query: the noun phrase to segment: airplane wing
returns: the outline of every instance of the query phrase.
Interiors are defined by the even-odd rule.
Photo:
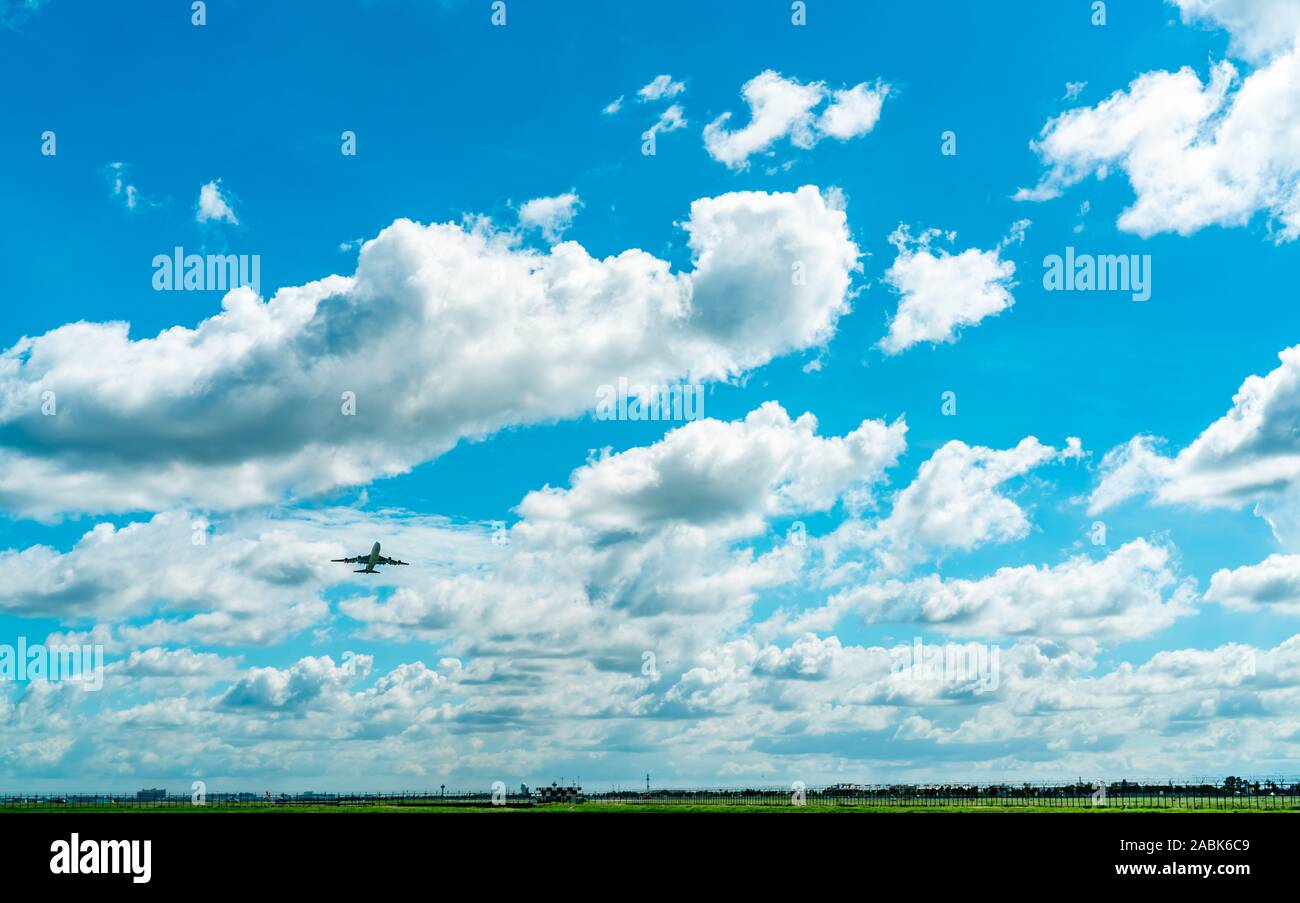
[[[381,556],[377,559],[376,564],[391,565],[406,565],[409,563],[402,561],[393,559],[383,556]]]
[[[332,559],[331,562],[346,563],[360,563],[369,561],[369,556],[359,556],[357,557],[339,559]]]

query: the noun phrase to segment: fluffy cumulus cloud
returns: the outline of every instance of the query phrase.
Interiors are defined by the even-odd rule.
[[[188,648],[165,649],[158,646],[134,650],[105,670],[114,677],[126,677],[140,679],[195,681],[205,683],[234,678],[238,672],[236,661],[211,653],[197,653]]]
[[[757,517],[750,530],[760,529],[762,520],[778,516],[826,510],[851,488],[859,505],[865,500],[861,496],[904,449],[905,425],[867,421],[844,437],[821,438],[816,435],[817,420],[809,413],[792,420],[782,407],[770,401],[740,421],[699,420],[675,430],[656,444],[601,458],[574,472],[569,489],[545,489],[528,494],[519,506],[519,514],[533,521],[561,521],[628,536],[672,522],[721,525]]]
[[[1159,440],[1150,436],[1139,436],[1111,451],[1103,458],[1100,478],[1090,498],[1090,509],[1098,513],[1135,495],[1150,494],[1159,504],[1183,504],[1204,507],[1240,507],[1252,502],[1267,505],[1292,497],[1300,482],[1300,354],[1300,345],[1279,352],[1280,366],[1263,376],[1251,375],[1240,386],[1227,413],[1210,425],[1187,446],[1173,455],[1163,454]]]
[[[318,657],[305,657],[287,669],[268,667],[251,669],[232,684],[219,701],[220,705],[234,708],[247,707],[257,709],[299,709],[312,706],[330,704],[331,698],[337,696],[358,676],[364,676],[370,669],[372,659],[368,656],[358,663],[351,661],[336,665],[328,656]]]
[[[1195,582],[1179,575],[1173,548],[1138,539],[1097,560],[1080,555],[1053,566],[1002,567],[987,577],[975,579],[945,579],[936,574],[912,580],[872,580],[832,596],[825,607],[785,618],[784,631],[830,630],[847,614],[855,614],[870,623],[908,623],[949,634],[979,637],[1025,636],[1061,640],[1115,641],[1152,634],[1171,625],[1179,617],[1194,613]]]
[[[1300,35],[1300,6],[1288,0],[1168,0],[1177,6],[1184,22],[1222,28],[1230,31],[1233,51],[1250,60],[1265,60],[1274,55],[1291,49]]]
[[[239,222],[227,195],[222,189],[219,179],[205,184],[201,187],[196,210],[196,220],[201,223],[206,222],[226,222],[236,226]]]
[[[1024,538],[1032,528],[1026,511],[1003,491],[1006,484],[1047,463],[1081,459],[1081,441],[1071,437],[1063,450],[1045,445],[1030,436],[1006,451],[970,445],[955,439],[947,443],[922,464],[914,480],[894,497],[889,515],[874,524],[848,520],[829,539],[826,549],[834,555],[855,547],[869,548],[881,569],[887,573],[902,570],[951,551],[966,551],[988,543],[1008,542]]]
[[[961,329],[1001,313],[1013,305],[1015,264],[1001,256],[1006,244],[1021,240],[1029,221],[1014,223],[1011,236],[992,250],[967,249],[957,254],[933,246],[935,239],[946,237],[938,230],[928,230],[915,237],[903,224],[889,237],[898,252],[884,279],[900,296],[898,308],[879,347],[887,354],[897,354],[919,343],[950,343],[956,341]],[[947,240],[952,241],[956,233],[948,233]]]
[[[842,141],[869,133],[878,122],[883,104],[890,90],[889,86],[879,82],[873,84],[863,83],[845,89],[831,90],[822,82],[803,83],[767,69],[743,85],[740,93],[749,108],[749,122],[740,128],[729,128],[732,113],[727,112],[713,120],[704,129],[705,149],[714,159],[733,169],[747,169],[750,157],[768,152],[777,142],[787,139],[797,148],[809,149],[827,136]]]
[[[1282,0],[1177,0],[1185,20],[1210,21],[1232,30],[1234,46],[1257,64],[1245,77],[1231,61],[1213,64],[1205,81],[1191,68],[1145,73],[1095,106],[1071,110],[1047,122],[1033,147],[1049,168],[1037,187],[1019,191],[1020,199],[1047,199],[1092,175],[1104,177],[1114,169],[1126,174],[1136,199],[1119,217],[1119,228],[1145,236],[1166,232],[1188,235],[1210,225],[1241,226],[1263,211],[1278,241],[1293,241],[1300,233],[1300,97],[1293,87],[1300,81],[1300,53],[1295,44],[1300,18],[1296,5]]]
[[[482,438],[506,426],[571,417],[593,407],[598,387],[626,376],[632,384],[731,378],[789,352],[821,346],[848,309],[850,282],[859,257],[838,202],[809,186],[790,193],[740,192],[694,201],[683,225],[694,266],[683,273],[640,249],[597,260],[572,241],[543,252],[522,248],[488,223],[423,225],[400,219],[362,247],[355,274],[280,289],[268,302],[241,288],[224,296],[221,311],[193,328],[173,327],[151,338],[131,338],[128,323],[75,323],[17,342],[0,357],[0,504],[17,512],[47,516],[70,510],[159,510],[187,505],[216,509],[265,503],[396,474],[442,453],[462,438]],[[789,275],[797,261],[806,275],[800,286]],[[51,402],[58,413],[41,416]]]
[[[871,131],[879,120],[884,100],[888,93],[888,87],[879,84],[873,85],[861,83],[851,88],[831,91],[830,101],[817,120],[816,129],[820,134],[843,141],[864,135]]]
[[[546,240],[553,243],[560,241],[564,233],[571,225],[581,203],[577,193],[567,192],[559,195],[532,199],[521,206],[519,210],[519,222],[522,227],[539,230]]]
[[[1300,555],[1286,554],[1274,554],[1257,564],[1231,569],[1221,569],[1212,576],[1206,599],[1239,611],[1249,612],[1274,611],[1289,615],[1300,615]]]

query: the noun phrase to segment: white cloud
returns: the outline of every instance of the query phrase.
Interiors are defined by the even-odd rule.
[[[641,102],[650,102],[677,96],[686,90],[686,86],[681,81],[674,81],[669,74],[661,74],[637,91]]]
[[[573,472],[570,489],[546,489],[528,494],[518,507],[519,513],[532,522],[561,520],[572,525],[583,525],[604,533],[639,534],[674,521],[721,527],[731,521],[748,522],[747,533],[760,529],[763,521],[772,517],[827,510],[851,488],[854,498],[864,502],[866,490],[903,451],[906,426],[867,420],[845,437],[817,438],[817,419],[808,413],[793,421],[781,406],[769,401],[739,421],[698,420],[674,430],[656,444],[601,458]]]
[[[1033,147],[1049,169],[1036,187],[1018,191],[1017,200],[1048,200],[1091,175],[1104,179],[1112,169],[1125,173],[1137,198],[1119,217],[1118,227],[1145,237],[1166,231],[1187,235],[1211,225],[1230,227],[1246,225],[1256,213],[1265,212],[1278,241],[1293,241],[1300,233],[1300,97],[1293,88],[1300,79],[1300,51],[1293,49],[1272,58],[1242,80],[1232,62],[1214,63],[1204,84],[1191,68],[1144,73],[1097,105],[1071,110],[1047,122]],[[1224,15],[1234,15],[1245,6],[1213,0],[1187,0],[1184,10],[1213,8]],[[1257,47],[1256,31],[1241,32]],[[1293,4],[1286,18],[1299,17]]]
[[[966,551],[988,543],[1003,543],[1025,538],[1032,528],[1027,513],[1002,491],[1008,482],[1046,464],[1082,458],[1080,440],[1070,437],[1064,450],[1045,445],[1029,436],[1012,449],[1000,450],[968,445],[956,439],[946,443],[921,465],[914,480],[894,496],[889,515],[876,523],[847,520],[821,543],[831,566],[844,551],[859,548],[870,549],[882,573],[895,573],[954,550]]]
[[[1160,441],[1156,437],[1141,435],[1107,452],[1101,462],[1099,479],[1089,498],[1089,513],[1100,513],[1137,495],[1152,493],[1160,488],[1164,475],[1169,473],[1170,459],[1161,456],[1157,450]]]
[[[909,581],[869,582],[831,597],[826,607],[790,619],[785,631],[828,630],[844,615],[855,611],[869,623],[907,623],[923,625],[947,634],[967,636],[1020,636],[1117,641],[1154,634],[1194,611],[1195,582],[1178,576],[1174,550],[1138,538],[1097,561],[1081,555],[1054,566],[1004,567],[981,579],[944,579],[936,574]]]
[[[705,149],[714,159],[733,169],[745,169],[753,155],[765,152],[778,141],[788,138],[795,147],[809,149],[827,136],[842,140],[867,134],[878,121],[881,106],[890,89],[886,84],[863,84],[831,92],[823,82],[804,84],[795,79],[787,79],[770,69],[761,73],[742,86],[741,93],[750,111],[750,121],[740,129],[730,130],[726,126],[733,114],[725,112],[704,128]],[[819,116],[813,110],[829,98],[829,102]]]
[[[525,203],[519,210],[519,222],[522,227],[538,229],[546,240],[552,243],[560,241],[564,233],[571,225],[578,208],[582,206],[578,195],[572,191],[556,196],[536,198]]]
[[[1279,352],[1280,366],[1264,376],[1251,375],[1240,386],[1227,413],[1206,428],[1195,440],[1172,457],[1159,453],[1157,440],[1142,435],[1108,453],[1103,460],[1100,479],[1090,498],[1090,510],[1097,513],[1136,495],[1150,493],[1159,504],[1186,504],[1204,507],[1240,507],[1249,503],[1264,503],[1286,497],[1300,486],[1300,362],[1300,345]]]
[[[665,109],[648,131],[646,135],[654,135],[660,132],[670,133],[684,127],[687,123],[683,114],[683,108],[679,105],[675,104]]]
[[[900,296],[899,306],[879,347],[887,354],[897,354],[921,342],[944,343],[955,342],[962,327],[976,324],[988,317],[997,315],[1015,304],[1013,295],[1015,264],[1001,258],[1001,252],[1008,242],[1021,240],[1029,222],[1025,220],[1013,225],[1012,237],[989,252],[971,248],[954,255],[941,248],[932,251],[933,240],[944,235],[938,230],[927,230],[914,238],[905,225],[899,227],[889,238],[899,252],[884,279]],[[950,241],[956,237],[954,232],[945,237]]]
[[[1168,0],[1178,6],[1184,23],[1201,23],[1223,27],[1232,34],[1232,49],[1251,61],[1264,60],[1278,53],[1292,49],[1300,32],[1300,6],[1291,0]]]
[[[331,706],[338,704],[336,700],[357,677],[369,672],[372,661],[370,656],[360,657],[357,664],[348,663],[336,665],[329,656],[303,658],[286,670],[271,667],[253,668],[230,687],[221,699],[220,704],[225,707],[281,710]]]
[[[1205,598],[1239,611],[1251,612],[1274,611],[1289,615],[1300,615],[1300,555],[1273,554],[1258,564],[1231,569],[1221,569],[1213,574]]]
[[[831,92],[831,100],[817,121],[818,133],[843,141],[869,133],[877,124],[888,88],[878,85],[872,86],[862,83],[850,88]]]
[[[0,500],[10,511],[49,517],[70,510],[157,510],[184,506],[227,509],[317,493],[402,472],[445,451],[462,438],[482,438],[503,427],[575,416],[593,407],[598,387],[626,376],[632,384],[734,377],[785,353],[822,346],[845,311],[859,251],[848,235],[845,215],[811,186],[792,193],[738,192],[695,201],[684,224],[694,269],[675,273],[667,262],[635,249],[599,261],[571,241],[543,253],[521,248],[480,220],[473,228],[399,220],[362,247],[355,274],[282,289],[266,303],[244,288],[225,295],[220,313],[200,323],[133,341],[127,323],[75,323],[20,341],[0,355]],[[56,393],[57,415],[41,416],[44,392]],[[789,274],[796,260],[804,266],[804,285],[793,285]],[[342,414],[344,392],[355,393],[355,417]]]
[[[135,650],[105,670],[114,677],[196,680],[206,682],[234,677],[236,665],[233,660],[211,653],[197,653],[187,648],[170,650],[159,647],[151,647],[143,650]]]
[[[602,112],[604,115],[611,116],[617,113],[621,110],[624,99],[624,95],[620,95],[619,97],[602,108]]]
[[[220,179],[206,183],[201,188],[197,208],[196,218],[197,222],[217,222],[224,221],[236,226],[239,221],[220,186]]]

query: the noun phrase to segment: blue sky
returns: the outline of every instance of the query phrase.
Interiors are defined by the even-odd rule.
[[[1292,344],[1298,166],[1287,128],[1297,88],[1292,12],[1225,0],[1113,3],[1101,25],[1090,2],[877,5],[811,0],[802,26],[786,2],[645,5],[508,2],[502,26],[487,2],[210,3],[200,27],[183,4],[1,3],[0,225],[7,283],[0,374],[1,640],[101,642],[109,664],[103,691],[16,680],[4,696],[3,786],[126,786],[190,780],[291,788],[545,782],[569,774],[628,784],[647,770],[684,784],[1295,772],[1300,611],[1294,362],[1278,356]],[[598,388],[624,378],[702,385],[707,421],[617,422],[593,417]],[[179,245],[189,253],[258,255],[261,292],[153,291],[153,259]],[[1150,259],[1152,293],[1046,291],[1043,260],[1066,250]],[[1001,655],[996,688],[891,673],[891,660],[917,637]],[[328,558],[363,553],[373,540],[414,566],[364,581]],[[793,264],[808,265],[807,285],[782,285]],[[358,416],[339,414],[342,391],[357,391]],[[1233,401],[1248,377],[1271,377]]]

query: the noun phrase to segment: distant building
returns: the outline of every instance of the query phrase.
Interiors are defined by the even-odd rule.
[[[136,801],[162,801],[166,799],[167,795],[167,790],[160,788],[154,788],[150,789],[143,789],[137,792],[136,797]]]
[[[579,803],[584,801],[581,787],[574,785],[563,787],[553,783],[550,787],[544,786],[534,791],[533,799],[539,803],[563,802],[570,803]]]

